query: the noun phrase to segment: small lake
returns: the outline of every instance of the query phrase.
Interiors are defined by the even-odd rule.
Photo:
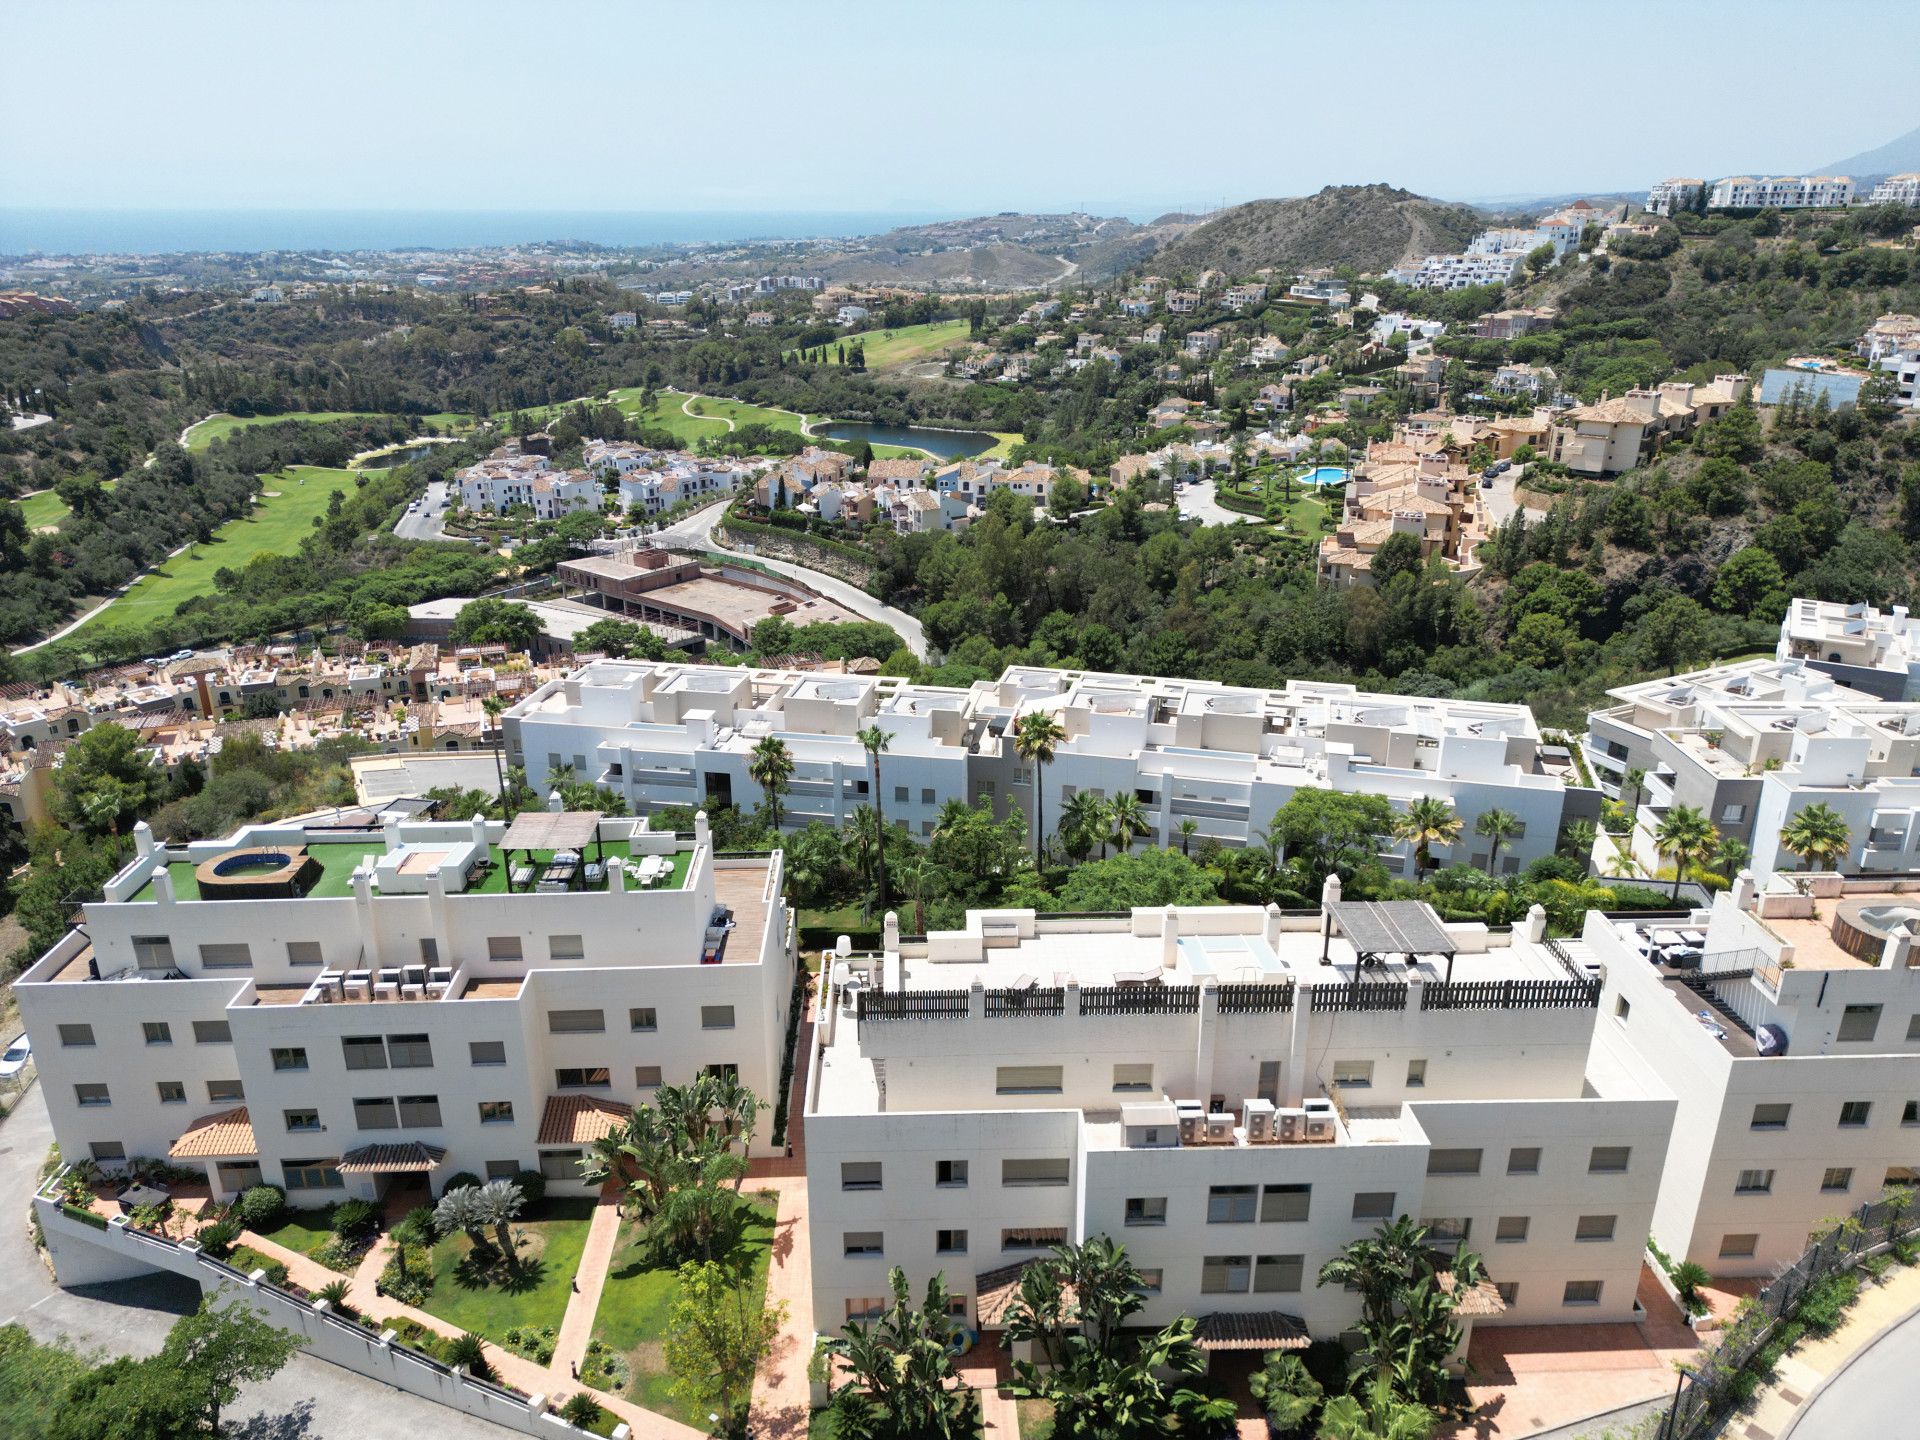
[[[429,444],[419,444],[369,457],[356,467],[362,469],[379,469],[392,468],[421,459],[431,454],[435,447]]]
[[[976,455],[992,447],[997,442],[992,434],[976,431],[936,429],[906,425],[879,425],[866,422],[836,421],[815,426],[814,432],[818,437],[846,442],[866,441],[870,444],[915,447],[926,450],[940,460],[954,460]]]

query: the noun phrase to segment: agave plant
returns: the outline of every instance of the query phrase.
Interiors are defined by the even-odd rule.
[[[509,1180],[494,1180],[477,1189],[472,1202],[475,1213],[479,1220],[494,1227],[495,1240],[502,1255],[511,1260],[517,1253],[509,1222],[519,1215],[524,1205],[524,1196],[519,1186]]]
[[[443,1236],[463,1230],[476,1250],[487,1248],[488,1241],[483,1228],[488,1218],[482,1214],[478,1201],[480,1188],[464,1186],[446,1191],[434,1208],[434,1227]]]

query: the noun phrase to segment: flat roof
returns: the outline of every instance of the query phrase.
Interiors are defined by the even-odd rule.
[[[1426,955],[1431,954],[1453,955],[1456,946],[1432,908],[1423,901],[1341,901],[1331,904],[1332,917],[1340,933],[1351,939],[1357,951],[1366,954]]]

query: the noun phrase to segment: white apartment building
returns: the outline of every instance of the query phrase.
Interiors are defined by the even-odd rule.
[[[1717,180],[1711,188],[1707,204],[1712,208],[1754,209],[1763,208],[1826,208],[1847,206],[1855,199],[1852,179],[1846,176],[1766,177],[1735,176]]]
[[[1893,375],[1899,403],[1909,407],[1920,407],[1920,316],[1900,313],[1881,315],[1864,333],[1855,346],[1855,352],[1875,368]]]
[[[1697,808],[1727,836],[1749,845],[1755,871],[1793,870],[1802,862],[1782,846],[1781,832],[1798,812],[1818,802],[1847,820],[1852,842],[1840,869],[1886,876],[1920,874],[1920,702],[1887,701],[1843,685],[1796,660],[1758,661],[1628,686],[1609,692],[1623,703],[1591,715],[1586,748],[1597,777],[1617,791],[1627,768],[1645,771],[1632,843],[1651,868],[1665,862],[1656,855],[1653,834],[1666,811],[1677,804]]]
[[[1706,187],[1704,179],[1689,177],[1677,177],[1664,180],[1651,187],[1645,206],[1646,211],[1656,215],[1669,216],[1677,211],[1692,208]]]
[[[1869,204],[1895,204],[1911,207],[1920,206],[1920,172],[1907,172],[1890,176],[1878,182],[1869,197]]]
[[[1800,598],[1793,600],[1783,621],[1775,656],[1780,660],[1797,659],[1850,687],[1884,698],[1920,700],[1920,621],[1912,618],[1906,606],[1895,606],[1885,612],[1861,603],[1831,602]]]
[[[1659,935],[1589,914],[1583,940],[1605,971],[1599,1024],[1624,1036],[1649,1074],[1679,1099],[1652,1226],[1654,1237],[1674,1260],[1694,1260],[1718,1276],[1770,1277],[1798,1257],[1818,1227],[1920,1174],[1920,978],[1912,936],[1920,911],[1913,893],[1893,894],[1879,882],[1843,882],[1838,875],[1775,876],[1762,885],[1746,873],[1706,911],[1696,912],[1678,969],[1665,963]]]
[[[564,1193],[586,1193],[575,1165],[584,1148],[662,1083],[686,1083],[702,1070],[725,1066],[769,1102],[777,1092],[793,974],[790,917],[781,900],[781,857],[723,861],[714,855],[702,816],[691,838],[651,833],[641,821],[536,811],[511,822],[396,823],[349,835],[288,824],[251,826],[228,838],[164,847],[139,825],[135,854],[76,928],[14,983],[61,1152],[110,1164],[144,1155],[204,1166],[216,1198],[266,1180],[307,1206],[349,1195],[372,1199],[425,1178],[435,1192],[457,1171],[490,1177],[536,1168]],[[768,1152],[770,1127],[755,1138],[756,1153]]]
[[[882,954],[827,960],[805,1096],[815,1327],[826,1332],[877,1312],[895,1264],[918,1286],[940,1271],[972,1325],[995,1329],[1022,1266],[1056,1244],[1105,1234],[1124,1244],[1146,1280],[1145,1326],[1194,1315],[1203,1348],[1237,1338],[1275,1346],[1343,1332],[1359,1314],[1354,1294],[1314,1283],[1321,1266],[1344,1246],[1401,1214],[1428,1222],[1441,1249],[1464,1245],[1485,1256],[1491,1282],[1463,1307],[1470,1323],[1629,1321],[1676,1102],[1595,1010],[1599,983],[1542,944],[1539,913],[1509,935],[1441,923],[1422,903],[1340,905],[1335,884],[1322,912],[1287,916],[1273,908],[1138,909],[1123,917],[1052,917],[1028,911],[969,911],[964,930],[903,938],[889,916]]]
[[[1524,263],[1528,251],[1517,249],[1503,249],[1482,253],[1428,255],[1413,266],[1397,266],[1386,272],[1386,278],[1417,288],[1444,291],[1483,285],[1503,285],[1509,283]]]
[[[1447,798],[1465,824],[1460,840],[1432,851],[1438,863],[1486,864],[1490,847],[1472,829],[1480,814],[1497,807],[1518,816],[1523,829],[1501,848],[1498,868],[1510,873],[1554,851],[1561,828],[1577,819],[1598,819],[1598,796],[1543,771],[1539,730],[1526,707],[1360,693],[1348,685],[1293,681],[1284,690],[1243,689],[1196,681],[1019,667],[967,689],[909,685],[893,678],[600,660],[533,692],[504,717],[507,753],[543,791],[561,768],[617,791],[637,814],[677,805],[760,805],[765,795],[746,773],[752,748],[770,734],[785,742],[797,765],[784,803],[786,824],[843,823],[857,806],[872,803],[870,764],[854,735],[871,724],[895,737],[881,764],[881,802],[886,816],[925,836],[947,800],[990,801],[997,816],[1032,815],[1037,777],[1014,753],[1011,736],[1018,717],[1035,711],[1051,714],[1067,733],[1040,779],[1043,822],[1051,828],[1075,793],[1138,796],[1152,824],[1146,843],[1177,844],[1182,820],[1195,820],[1199,835],[1237,846],[1255,841],[1296,790],[1309,787],[1385,795],[1398,809],[1424,794]],[[1395,842],[1380,857],[1391,872],[1409,873],[1411,851]]]

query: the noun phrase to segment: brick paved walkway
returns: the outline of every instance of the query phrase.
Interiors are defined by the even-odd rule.
[[[595,1208],[575,1280],[575,1288],[558,1332],[551,1368],[555,1374],[571,1377],[584,1360],[607,1275],[618,1241],[620,1220],[618,1184],[610,1179],[604,1184]]]

